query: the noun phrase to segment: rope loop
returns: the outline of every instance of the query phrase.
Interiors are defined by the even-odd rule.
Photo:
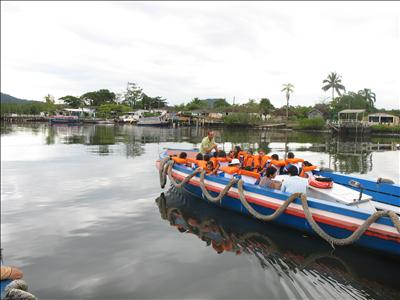
[[[400,234],[400,220],[395,212],[386,210],[382,211],[377,211],[368,217],[352,234],[345,238],[337,238],[332,236],[322,229],[318,223],[314,219],[308,204],[307,196],[302,193],[295,193],[291,195],[283,202],[279,208],[269,215],[265,215],[255,210],[251,204],[246,199],[244,191],[243,180],[241,179],[232,178],[220,193],[215,197],[210,194],[206,187],[205,180],[206,171],[201,168],[195,169],[192,173],[188,175],[179,183],[172,177],[172,169],[175,162],[168,157],[161,160],[159,172],[160,178],[160,184],[162,188],[164,188],[167,180],[167,175],[173,185],[177,188],[181,188],[200,172],[200,187],[204,196],[211,202],[216,203],[220,203],[223,197],[228,194],[229,190],[236,184],[238,189],[239,199],[242,204],[253,217],[263,221],[273,221],[284,213],[288,206],[297,199],[300,199],[304,213],[306,219],[315,233],[330,244],[333,249],[335,244],[336,245],[342,246],[351,244],[357,241],[374,222],[380,218],[385,216],[389,217],[397,230]]]

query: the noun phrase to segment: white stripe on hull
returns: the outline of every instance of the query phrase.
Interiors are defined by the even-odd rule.
[[[344,221],[348,223],[352,223],[358,227],[365,222],[365,220],[340,214],[319,209],[310,207],[311,213],[323,216],[340,222]],[[248,196],[266,202],[272,203],[276,205],[280,205],[285,201],[260,194],[247,191],[244,191],[245,196]],[[369,227],[375,229],[399,236],[400,236],[395,227],[376,223],[374,223]],[[205,179],[204,182],[206,185],[214,187],[221,191],[225,186],[225,185],[211,181]],[[302,205],[292,203],[287,207],[300,211],[304,213]],[[173,169],[173,173],[176,173],[181,176],[185,177],[189,174]],[[201,178],[193,177],[189,182],[199,182]],[[229,191],[238,194],[238,188],[232,187]]]

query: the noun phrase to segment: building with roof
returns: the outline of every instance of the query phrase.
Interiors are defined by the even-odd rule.
[[[372,114],[369,114],[368,117],[368,123],[372,124],[370,125],[380,124],[392,126],[398,126],[400,122],[399,121],[399,116],[397,116],[385,113],[376,113]]]

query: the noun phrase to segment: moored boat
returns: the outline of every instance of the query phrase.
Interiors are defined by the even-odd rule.
[[[390,254],[400,257],[400,222],[399,218],[400,210],[400,186],[382,181],[378,183],[346,175],[323,171],[315,171],[316,176],[320,175],[329,176],[333,182],[332,187],[328,189],[311,186],[307,189],[307,195],[291,194],[259,186],[255,183],[244,178],[234,180],[216,175],[206,175],[186,165],[174,163],[168,158],[172,155],[177,154],[182,150],[168,149],[161,154],[159,164],[162,186],[167,172],[171,182],[197,197],[207,201],[213,202],[221,206],[241,213],[289,227],[312,234],[317,234],[333,245],[343,245],[352,244]],[[198,152],[185,150],[189,158],[194,158]],[[348,181],[359,184],[352,184]]]
[[[165,111],[160,114],[161,115],[153,116],[148,116],[144,115],[140,117],[138,122],[137,123],[138,126],[168,126],[169,124],[169,122],[166,111]]]
[[[80,121],[79,117],[75,116],[68,116],[60,115],[50,116],[50,123],[53,124],[76,124],[80,122]]]

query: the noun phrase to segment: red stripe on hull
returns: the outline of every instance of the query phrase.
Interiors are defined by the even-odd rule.
[[[346,229],[353,232],[360,226],[346,221],[331,218],[317,214],[313,214],[313,218],[315,221],[340,228]],[[376,237],[381,239],[394,241],[400,244],[400,235],[394,235],[382,230],[374,228],[372,229],[370,228],[363,234]],[[246,200],[252,203],[268,208],[275,210],[281,206],[270,202],[266,202],[250,196],[246,196]],[[305,219],[305,215],[303,211],[294,208],[288,207],[284,213],[295,216],[300,217]],[[206,184],[207,190],[219,193],[222,189],[212,186]],[[235,192],[229,191],[227,195],[233,198],[239,199],[239,195]],[[186,177],[173,172],[173,177],[179,180],[182,180]],[[190,179],[189,183],[196,186],[200,187],[199,182]]]

